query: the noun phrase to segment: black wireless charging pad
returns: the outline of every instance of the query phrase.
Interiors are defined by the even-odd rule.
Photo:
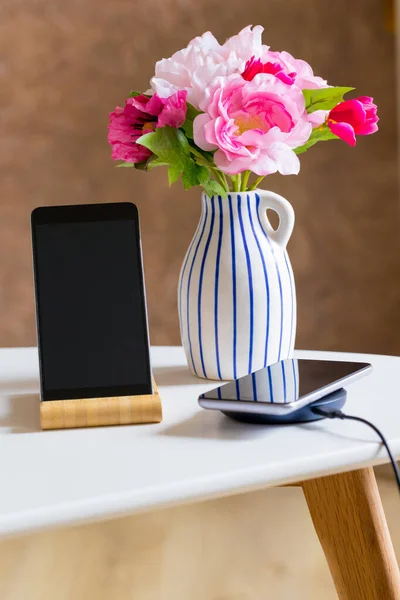
[[[315,407],[333,410],[341,410],[346,401],[347,391],[343,388],[341,388],[307,406],[292,412],[286,415],[278,415],[256,414],[240,412],[234,412],[222,411],[223,414],[237,421],[255,424],[294,424],[314,421],[323,419],[323,416],[315,414],[312,410]]]

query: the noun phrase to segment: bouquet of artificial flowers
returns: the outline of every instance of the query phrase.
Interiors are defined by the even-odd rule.
[[[351,100],[343,100],[344,95],[355,88],[329,86],[325,80],[314,75],[311,65],[284,52],[271,51],[261,40],[263,28],[249,26],[221,45],[209,31],[192,40],[186,48],[177,52],[170,58],[157,62],[150,90],[145,93],[131,92],[123,107],[117,107],[110,115],[108,140],[112,146],[112,159],[125,161],[118,166],[150,170],[159,166],[167,166],[169,184],[181,179],[186,189],[200,184],[208,195],[225,195],[229,190],[242,191],[255,189],[264,177],[277,171],[284,175],[297,174],[300,168],[299,156],[318,142],[340,138],[352,146],[356,145],[356,136],[374,133],[378,128],[377,108],[371,97],[362,96]]]

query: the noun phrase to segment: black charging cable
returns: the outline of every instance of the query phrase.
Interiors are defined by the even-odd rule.
[[[360,422],[368,426],[374,430],[381,440],[387,452],[391,462],[399,491],[400,493],[400,471],[397,463],[392,453],[387,441],[384,436],[378,428],[372,423],[367,420],[357,416],[347,415],[339,410],[328,410],[318,407],[314,407],[310,410],[316,414],[323,417],[331,419],[351,420]]]

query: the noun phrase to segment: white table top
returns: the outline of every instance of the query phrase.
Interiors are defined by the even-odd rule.
[[[326,420],[309,424],[285,426],[254,426],[237,423],[217,412],[200,409],[197,403],[198,394],[215,387],[214,383],[197,379],[188,372],[182,348],[154,347],[152,351],[153,370],[163,402],[164,421],[158,425],[112,427],[41,432],[39,428],[38,367],[36,348],[0,349],[0,535],[64,524],[106,518],[189,501],[199,500],[291,482],[387,461],[387,455],[370,429],[358,423]],[[400,456],[400,358],[393,357],[299,351],[296,357],[366,361],[373,363],[374,373],[349,386],[346,412],[371,419],[386,435],[396,456]]]

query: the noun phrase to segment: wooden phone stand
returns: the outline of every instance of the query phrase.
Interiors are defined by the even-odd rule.
[[[116,425],[131,424],[158,423],[162,421],[162,408],[157,386],[153,377],[153,387],[154,393],[149,395],[81,399],[48,401],[41,401],[40,406],[40,417],[42,430]]]

